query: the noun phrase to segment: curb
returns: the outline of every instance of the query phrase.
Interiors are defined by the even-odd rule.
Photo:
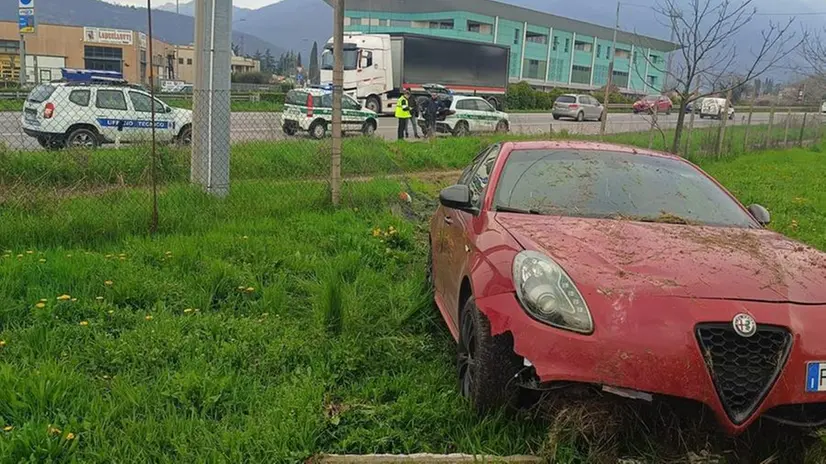
[[[406,455],[374,454],[370,455],[321,455],[311,462],[322,464],[354,464],[358,463],[377,464],[396,464],[411,463],[444,464],[483,463],[533,464],[544,462],[540,458],[533,456],[509,456],[505,457],[461,454],[437,454],[421,453]]]

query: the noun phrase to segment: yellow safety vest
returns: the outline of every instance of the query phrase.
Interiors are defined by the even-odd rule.
[[[407,119],[411,118],[411,114],[408,100],[405,96],[401,96],[398,101],[395,111],[395,117],[401,119]]]

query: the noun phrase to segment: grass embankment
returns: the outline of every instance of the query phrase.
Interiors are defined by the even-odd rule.
[[[345,184],[342,209],[330,208],[324,183],[288,183],[283,179],[318,176],[324,146],[291,141],[276,151],[235,148],[233,193],[224,200],[213,199],[185,185],[185,160],[174,158],[161,168],[167,177],[160,196],[161,230],[156,238],[145,237],[150,206],[148,189],[128,187],[145,184],[146,162],[128,150],[72,156],[44,152],[31,160],[3,158],[1,183],[78,188],[74,195],[16,204],[0,210],[0,431],[0,461],[165,462],[297,462],[316,452],[462,452],[508,454],[539,451],[547,425],[530,417],[478,419],[460,398],[456,386],[451,339],[429,302],[424,282],[425,245],[421,242],[422,221],[410,221],[395,199],[404,185],[389,179]],[[820,153],[798,149],[701,163],[745,202],[761,202],[775,214],[775,228],[825,249],[826,166]],[[432,144],[388,144],[374,140],[346,140],[345,172],[354,175],[463,167],[488,141],[481,139],[444,139]],[[567,442],[556,451],[572,463],[582,458]],[[417,192],[436,192],[433,184],[412,181]],[[99,188],[122,179],[126,186],[112,193]]]

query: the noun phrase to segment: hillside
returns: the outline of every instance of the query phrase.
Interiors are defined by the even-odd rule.
[[[178,6],[174,1],[154,8],[157,10],[172,12],[180,11],[180,14],[194,17],[194,0],[187,2],[181,1]],[[233,6],[233,21],[238,21],[244,19],[254,10],[246,8],[237,7]]]
[[[147,28],[147,13],[145,8],[128,7],[115,5],[98,0],[37,0],[37,21],[41,23],[105,27],[136,30],[146,32]],[[191,44],[194,40],[194,18],[164,11],[153,10],[154,35],[159,39],[172,44]],[[245,50],[249,51],[270,49],[272,54],[277,56],[285,50],[281,47],[248,33],[233,31],[233,43],[244,43]],[[0,8],[0,20],[17,22],[16,3],[6,1]]]

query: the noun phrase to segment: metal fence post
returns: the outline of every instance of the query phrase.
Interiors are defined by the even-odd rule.
[[[718,156],[722,153],[723,145],[724,140],[726,132],[726,123],[729,117],[728,112],[729,107],[732,96],[732,92],[730,89],[727,94],[725,103],[722,111],[719,116],[721,121],[719,130],[718,134],[717,145],[715,151],[715,155]]]
[[[752,120],[754,108],[754,101],[753,99],[750,105],[747,122],[745,129],[743,149],[744,153],[749,152],[749,145],[750,127],[752,123]]]
[[[800,130],[798,144],[798,146],[803,147],[804,135],[807,119],[807,114],[808,113],[804,112],[802,123]]]
[[[783,148],[787,147],[790,122],[791,116],[791,108],[789,108],[786,117],[784,135],[783,144]]]
[[[655,128],[657,126],[658,110],[658,103],[655,103],[649,132],[649,140],[648,149],[653,149],[654,134]]]
[[[768,127],[766,138],[764,145],[764,149],[771,148],[772,144],[773,130],[774,125],[775,107],[775,102],[773,101],[770,107],[770,111]]]
[[[692,109],[691,114],[689,118],[689,122],[687,130],[684,134],[685,140],[684,157],[689,158],[691,153],[690,153],[694,123],[696,114],[693,108]]]

